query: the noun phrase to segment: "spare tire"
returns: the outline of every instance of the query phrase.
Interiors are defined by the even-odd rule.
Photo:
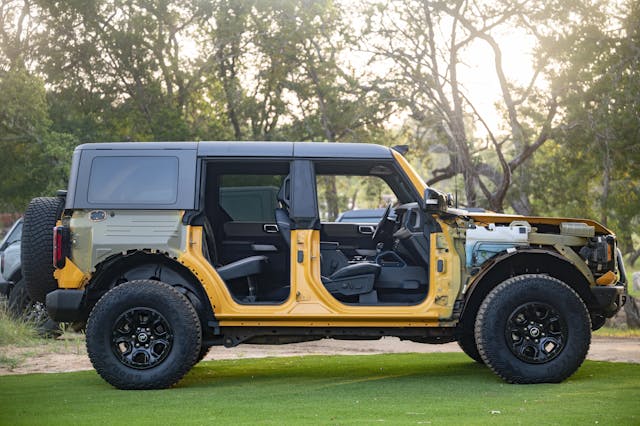
[[[22,272],[27,291],[33,301],[44,303],[47,294],[57,288],[57,283],[53,276],[54,269],[53,264],[53,229],[61,216],[64,206],[64,199],[60,197],[39,197],[31,200],[24,215],[23,230],[21,242],[21,254]]]

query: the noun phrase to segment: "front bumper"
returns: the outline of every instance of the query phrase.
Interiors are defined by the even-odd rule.
[[[10,292],[13,287],[14,283],[10,281],[5,281],[0,275],[0,295],[2,295],[6,297],[8,297]]]
[[[595,298],[598,309],[604,317],[609,318],[617,314],[626,301],[627,295],[626,287],[620,283],[616,284],[618,285],[602,287],[595,287],[591,288],[591,292]]]
[[[628,297],[628,284],[625,267],[623,263],[621,250],[617,249],[616,253],[617,267],[619,275],[619,280],[615,285],[609,286],[597,286],[591,288],[591,292],[594,297],[596,307],[595,311],[601,316],[605,318],[610,318],[617,314],[625,303]]]

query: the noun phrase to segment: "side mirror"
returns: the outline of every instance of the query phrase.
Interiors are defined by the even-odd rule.
[[[426,188],[424,196],[425,206],[427,211],[445,211],[447,207],[448,200],[446,196],[442,193],[436,190],[431,188]]]

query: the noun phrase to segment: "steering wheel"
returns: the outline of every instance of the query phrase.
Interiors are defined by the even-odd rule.
[[[371,237],[373,241],[376,241],[379,236],[384,232],[382,229],[386,223],[390,214],[391,208],[391,204],[388,204],[384,213],[374,232]]]

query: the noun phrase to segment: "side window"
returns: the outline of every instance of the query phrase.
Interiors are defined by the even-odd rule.
[[[146,204],[151,205],[176,203],[178,195],[178,166],[179,162],[177,157],[146,157],[100,156],[93,159],[90,173],[87,197],[88,202],[94,204]]]
[[[398,201],[397,196],[389,186],[381,177],[372,175],[361,176],[355,175],[317,175],[317,181],[319,214],[322,222],[378,223],[387,205],[395,205]]]
[[[274,211],[278,206],[277,195],[285,176],[277,175],[222,175],[220,181],[220,205],[231,218],[235,222],[273,222],[274,218]]]

